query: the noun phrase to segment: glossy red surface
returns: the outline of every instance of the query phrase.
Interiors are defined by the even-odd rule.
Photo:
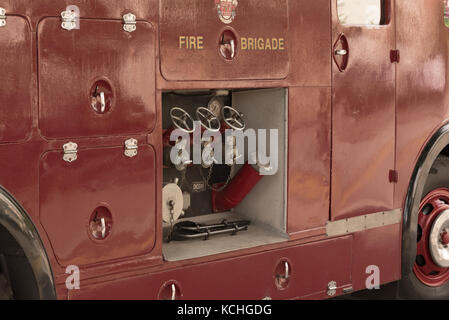
[[[288,0],[261,1],[257,0],[248,0],[239,2],[236,11],[236,16],[232,24],[226,25],[219,20],[217,11],[213,6],[213,2],[209,1],[210,5],[204,5],[204,0],[190,0],[182,1],[162,0],[161,5],[161,19],[160,30],[161,74],[166,80],[223,80],[246,79],[283,79],[289,74],[289,54],[287,38],[288,34]],[[219,51],[220,36],[224,30],[230,30],[236,35],[237,41],[235,45],[235,58],[231,60],[223,58]],[[201,37],[200,44],[197,40],[189,45],[191,37]],[[270,23],[260,23],[265,20]],[[187,37],[187,40],[179,37]]]
[[[0,51],[1,60],[0,65],[1,74],[0,81],[0,98],[2,109],[0,116],[0,142],[7,142],[22,141],[28,138],[31,133],[31,114],[32,92],[33,81],[32,74],[32,44],[30,30],[28,22],[24,19],[20,17],[11,17],[8,21],[8,28],[4,28],[0,34],[0,41],[2,44]]]
[[[156,190],[155,185],[155,155],[152,147],[143,145],[138,148],[138,154],[133,158],[125,157],[122,147],[86,149],[78,151],[78,159],[71,163],[63,162],[61,152],[57,151],[45,153],[41,159],[39,177],[40,199],[40,220],[51,241],[57,259],[61,266],[76,265],[80,266],[151,253],[155,243],[155,218],[156,214],[155,201]],[[112,215],[111,235],[103,240],[95,239],[90,233],[89,223],[92,212],[99,207],[106,207]]]
[[[391,19],[388,25],[367,27],[342,25],[338,20],[337,1],[332,1],[333,24],[332,31],[334,43],[341,42],[343,36],[348,45],[338,45],[349,50],[347,65],[343,73],[335,62],[333,66],[332,123],[332,196],[331,213],[334,220],[393,209],[393,196],[394,186],[389,180],[389,171],[395,167],[395,66],[390,60],[390,50],[395,49],[395,18]],[[339,61],[341,67],[345,62]],[[394,17],[393,9],[390,16]]]
[[[347,27],[339,24],[336,15],[336,0],[319,0],[239,1],[236,19],[228,26],[219,21],[214,0],[125,0],[113,5],[108,0],[37,0],[31,1],[5,0],[0,5],[8,11],[7,27],[0,28],[0,64],[3,74],[0,84],[1,117],[0,121],[0,183],[24,206],[39,230],[55,275],[59,298],[158,298],[163,284],[175,280],[184,298],[326,298],[327,282],[334,280],[341,286],[353,286],[356,291],[365,287],[367,265],[379,265],[382,283],[400,279],[401,225],[389,226],[326,241],[325,228],[327,220],[334,220],[402,207],[411,174],[421,149],[432,133],[449,119],[449,106],[447,65],[449,30],[443,24],[443,9],[440,0],[392,0],[390,24],[378,27]],[[164,262],[162,255],[161,215],[162,163],[162,91],[168,90],[269,88],[288,87],[289,114],[288,121],[287,228],[290,239],[286,242],[180,262]],[[219,54],[220,32],[231,27],[238,37],[285,38],[285,51],[238,50],[234,61],[228,62]],[[103,245],[94,243],[87,234],[89,218],[97,205],[107,202],[113,217],[112,233]],[[91,109],[89,97],[93,83],[102,77],[110,80],[115,100],[109,113],[100,116]],[[80,31],[67,32],[59,27],[59,16],[68,4],[79,6],[82,18]],[[346,70],[341,73],[333,60],[333,46],[341,33],[346,36],[349,55]],[[284,257],[292,263],[292,280],[286,290],[279,291],[275,284],[275,268]],[[79,292],[65,289],[65,267],[69,262],[81,265],[82,288]],[[62,159],[63,137],[80,144],[79,160],[67,165]],[[179,36],[205,36],[203,50],[178,49]],[[139,156],[133,160],[123,158],[123,142],[131,137],[139,140]],[[135,34],[122,31],[122,14],[134,12],[139,22]],[[400,63],[391,63],[390,50],[400,49]],[[398,170],[398,184],[389,181],[389,170]]]
[[[434,132],[445,123],[449,122],[449,86],[448,59],[449,29],[443,23],[443,4],[439,1],[416,1],[396,0],[396,19],[401,23],[397,23],[397,47],[401,52],[401,61],[397,66],[397,145],[396,149],[399,178],[395,191],[395,207],[400,207],[404,205],[404,201],[410,178],[422,148]]]
[[[151,132],[155,125],[155,49],[156,39],[155,30],[151,24],[144,22],[137,23],[137,30],[131,34],[122,31],[122,21],[80,20],[80,30],[67,31],[62,29],[60,18],[46,18],[40,22],[38,27],[39,93],[40,102],[39,125],[42,135],[48,138],[62,138],[133,134]],[[91,88],[101,80],[106,81],[112,88],[112,92],[108,92],[111,102],[110,111],[99,115],[91,106]]]
[[[275,299],[300,298],[313,293],[325,297],[329,279],[336,281],[339,287],[338,291],[341,295],[341,288],[351,286],[350,265],[352,236],[344,238],[329,240],[312,244],[268,251],[261,253],[206,263],[188,267],[178,268],[157,272],[150,276],[146,275],[106,283],[87,286],[84,291],[71,291],[68,299],[97,299],[101,297],[112,299],[122,298],[131,299],[157,299],[161,288],[167,283],[177,283],[183,299],[262,299],[268,297]],[[286,260],[290,261],[290,284],[284,289],[279,290],[276,284],[276,268],[279,262]],[[317,265],[324,266],[333,266],[325,270],[312,267]],[[304,263],[304,257],[308,257],[308,263]]]

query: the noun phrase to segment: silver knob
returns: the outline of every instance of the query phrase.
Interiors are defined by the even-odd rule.
[[[347,50],[341,49],[342,50],[337,50],[335,51],[335,55],[344,56],[348,54],[348,51]]]

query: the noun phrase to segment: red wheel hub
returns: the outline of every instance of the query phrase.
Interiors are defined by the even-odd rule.
[[[444,214],[446,216],[449,209],[449,189],[444,188],[440,188],[429,193],[422,201],[419,208],[418,225],[418,236],[416,260],[414,266],[414,270],[415,274],[420,281],[425,284],[432,287],[439,287],[449,282],[449,268],[442,267],[440,257],[435,255],[435,248],[432,252],[432,248],[438,247],[442,250],[446,250],[449,244],[449,229],[444,229],[435,236],[434,224]],[[440,220],[438,225],[441,225]]]

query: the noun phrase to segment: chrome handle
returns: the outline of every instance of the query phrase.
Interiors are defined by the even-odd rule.
[[[104,239],[106,235],[106,229],[105,218],[101,218],[101,228],[102,238]]]
[[[234,58],[235,56],[235,45],[234,40],[232,40],[230,41],[231,47],[231,58]]]
[[[105,111],[106,105],[105,98],[105,94],[104,92],[100,92],[100,96],[101,108],[101,113],[104,113]]]
[[[348,51],[347,50],[341,49],[342,50],[337,50],[335,51],[335,55],[344,56],[348,54]]]
[[[289,274],[289,266],[288,262],[285,262],[285,274],[284,279],[288,279],[290,275]]]
[[[172,284],[171,287],[172,293],[171,300],[176,300],[176,288],[175,284]]]

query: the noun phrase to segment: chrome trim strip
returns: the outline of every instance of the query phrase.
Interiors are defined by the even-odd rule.
[[[328,237],[332,237],[345,235],[353,233],[377,228],[385,226],[399,224],[402,220],[402,209],[396,209],[391,211],[381,212],[371,214],[347,219],[335,221],[331,221],[327,222],[326,227],[326,232]]]

